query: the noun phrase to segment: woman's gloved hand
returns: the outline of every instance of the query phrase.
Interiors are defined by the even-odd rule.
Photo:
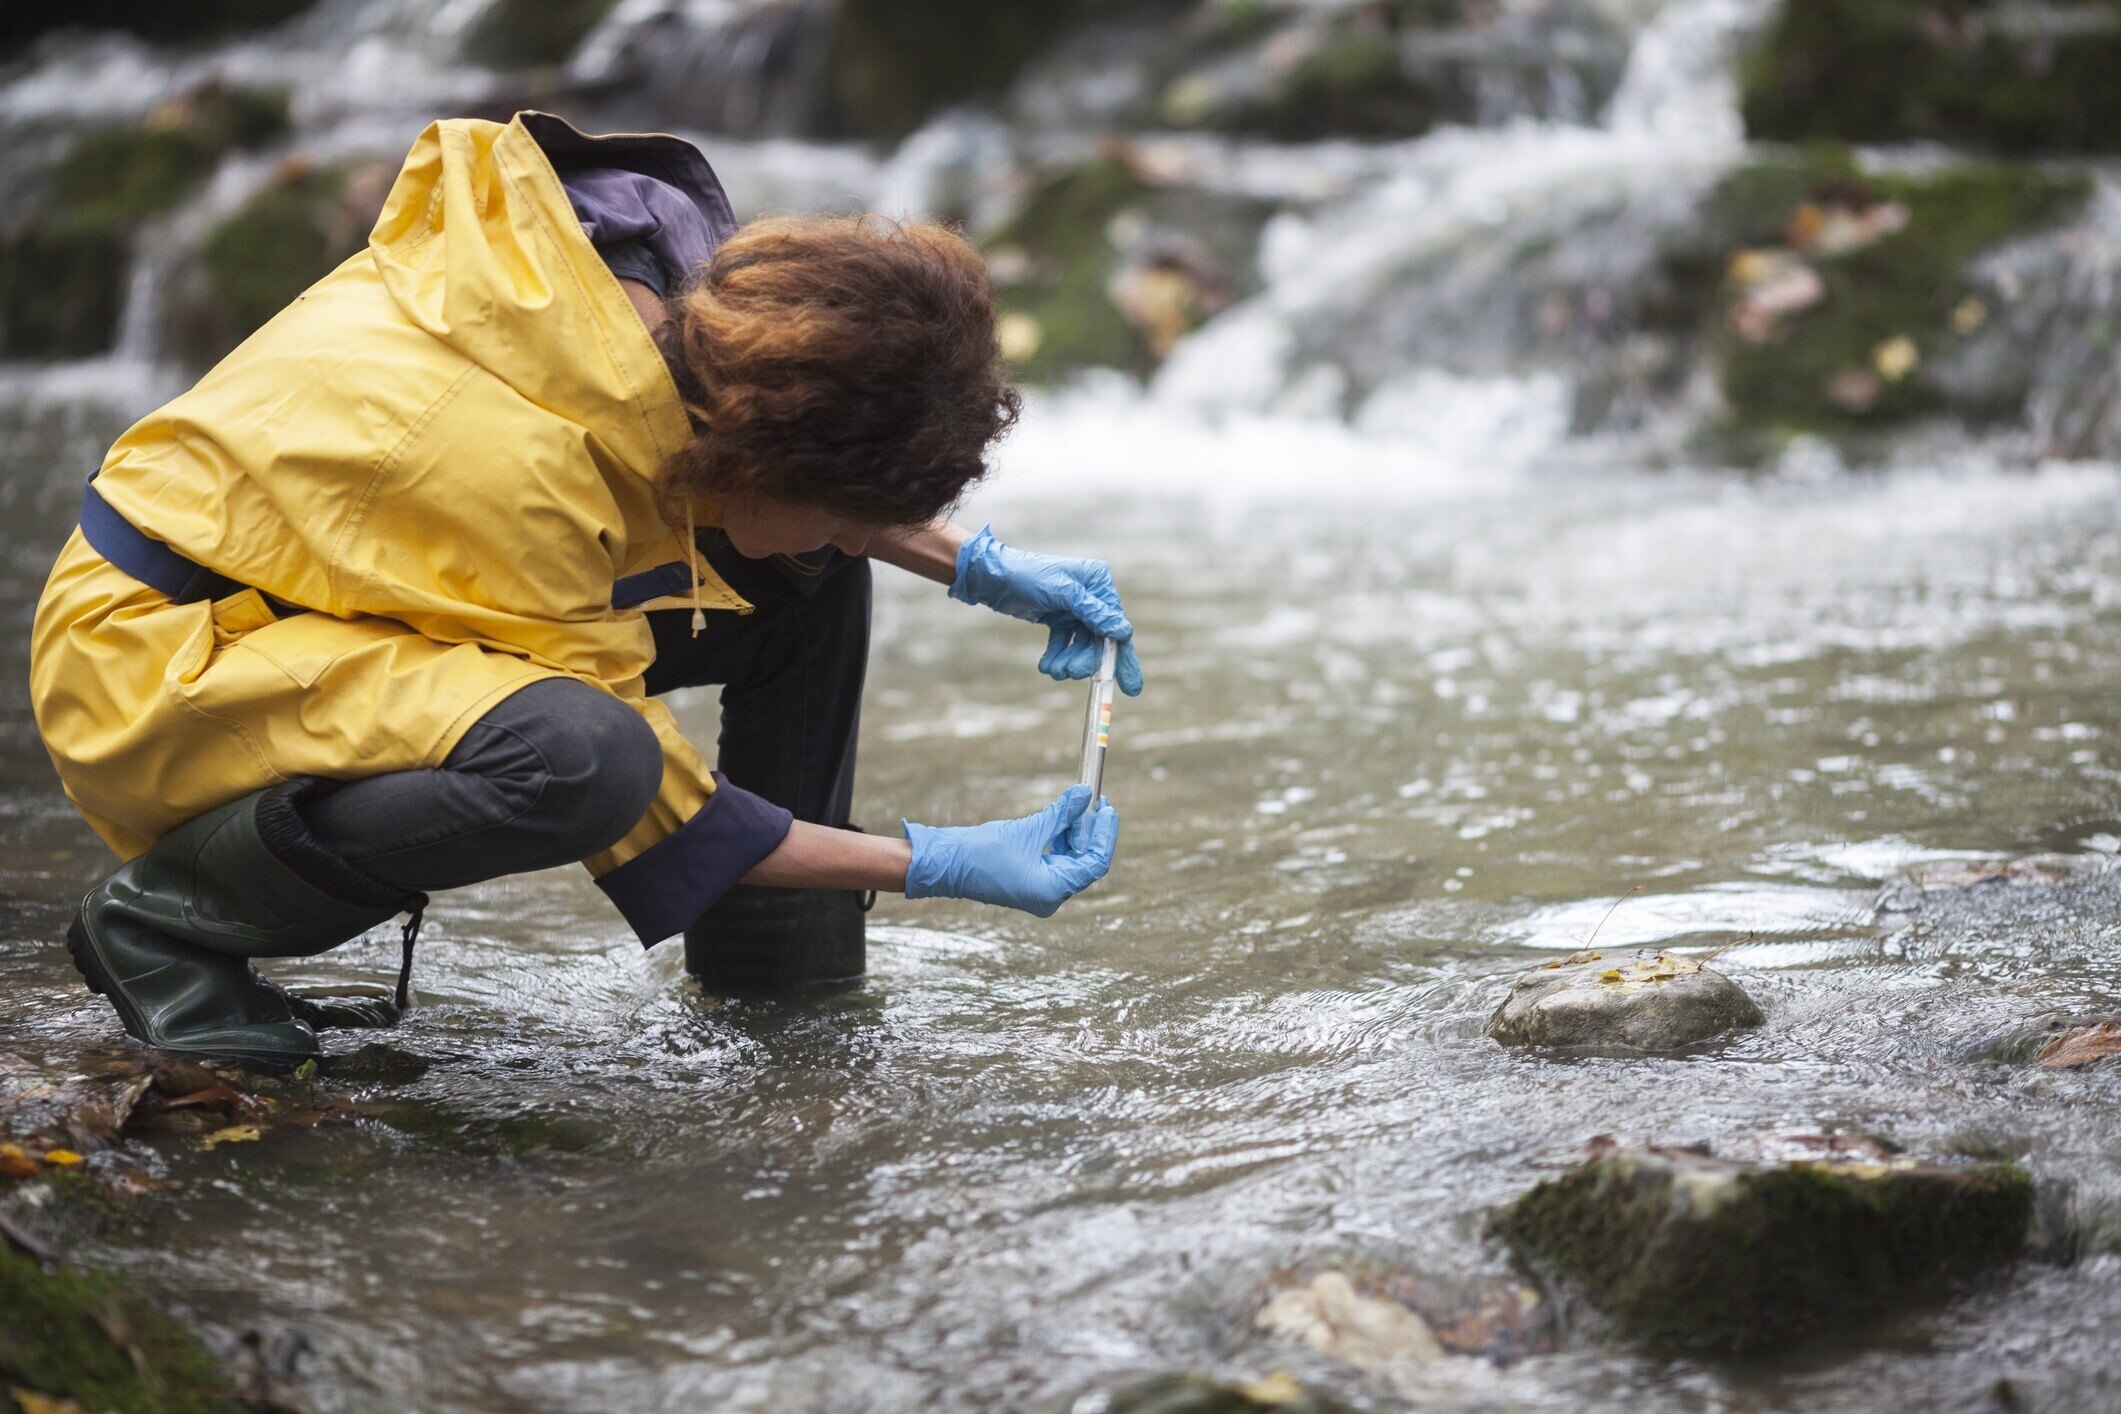
[[[1095,675],[1101,654],[1100,639],[1109,638],[1121,643],[1115,671],[1119,688],[1132,697],[1142,691],[1142,672],[1130,624],[1124,612],[1109,567],[1100,560],[1056,558],[1007,546],[984,528],[960,546],[949,596],[1049,628],[1049,642],[1038,668],[1057,680],[1084,679]]]
[[[944,897],[966,899],[1020,909],[1042,918],[1051,916],[1069,898],[1105,876],[1113,861],[1119,829],[1118,813],[1107,800],[1091,810],[1090,787],[1076,784],[1045,809],[1029,816],[966,827],[938,828],[903,822],[913,852],[904,889],[908,898]]]

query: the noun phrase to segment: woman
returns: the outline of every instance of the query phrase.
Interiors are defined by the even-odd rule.
[[[428,892],[582,859],[646,946],[683,931],[692,968],[722,987],[844,981],[862,969],[861,890],[976,899],[1047,915],[1110,868],[1118,816],[1079,788],[1024,819],[878,838],[847,828],[873,557],[948,584],[950,595],[1049,626],[1046,672],[1084,676],[1103,637],[1132,637],[1104,565],[1031,555],[943,521],[1019,408],[996,356],[991,295],[976,253],[944,229],[866,221],[778,221],[737,231],[718,181],[695,148],[667,135],[587,137],[550,115],[524,112],[507,124],[457,119],[432,125],[413,147],[364,250],[320,281],[183,395],[129,429],[108,454],[38,607],[31,682],[39,724],[69,796],[125,863],[86,898],[68,939],[75,963],[136,1039],[169,1051],[285,1068],[317,1053],[317,1026],[387,1022],[394,1010],[290,996],[255,973],[250,958],[315,955],[405,911],[405,966]],[[710,772],[654,694],[700,682],[725,685],[720,772]],[[1122,685],[1141,686],[1130,643]]]

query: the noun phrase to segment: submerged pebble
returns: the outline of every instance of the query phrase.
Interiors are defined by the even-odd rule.
[[[1424,1318],[1399,1303],[1359,1293],[1345,1274],[1327,1271],[1306,1284],[1279,1292],[1256,1314],[1255,1325],[1263,1330],[1304,1342],[1320,1353],[1369,1372],[1400,1365],[1423,1366],[1446,1358],[1444,1349]]]
[[[1760,1025],[1764,1018],[1759,1008],[1736,982],[1690,957],[1663,951],[1641,951],[1627,957],[1582,951],[1521,976],[1488,1022],[1487,1035],[1506,1046],[1621,1048],[1648,1052],[1671,1051],[1707,1040],[1733,1029]]]
[[[1947,1167],[1870,1147],[1830,1146],[1822,1157],[1730,1157],[1700,1149],[1608,1148],[1558,1178],[1542,1182],[1495,1214],[1490,1224],[1538,1275],[1577,1288],[1625,1334],[1659,1344],[1735,1352],[1768,1349],[2007,1261],[2023,1248],[2033,1209],[2033,1185],[2023,1169],[2007,1162]]]

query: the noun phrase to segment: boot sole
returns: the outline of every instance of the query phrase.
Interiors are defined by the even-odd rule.
[[[305,1061],[318,1057],[293,1057],[272,1053],[175,1047],[157,1044],[147,1037],[145,1020],[108,974],[82,918],[78,914],[66,933],[69,957],[91,991],[110,1001],[127,1035],[160,1054],[200,1061],[215,1061],[269,1074],[286,1075]]]

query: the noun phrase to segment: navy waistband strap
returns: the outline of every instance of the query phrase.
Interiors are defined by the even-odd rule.
[[[614,582],[612,604],[615,609],[627,609],[656,598],[689,592],[691,580],[688,567],[683,562],[671,562],[646,571],[622,577]]]
[[[143,533],[106,502],[95,488],[93,474],[85,488],[80,520],[84,537],[96,552],[127,575],[161,592],[176,604],[224,598],[245,589],[243,584],[205,568],[170,546]],[[301,610],[264,595],[276,614],[284,616]]]

